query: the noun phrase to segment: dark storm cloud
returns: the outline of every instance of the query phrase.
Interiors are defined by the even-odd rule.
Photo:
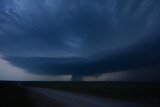
[[[160,64],[160,30],[159,32],[160,24],[160,0],[95,0],[45,0],[0,0],[0,54],[7,60],[14,65],[27,70],[31,73],[44,74],[63,74],[86,75],[91,75],[122,70],[127,70]]]
[[[39,57],[29,57],[31,58],[25,57],[11,57],[5,58],[8,60],[12,62],[17,66],[22,67],[30,71],[34,71],[34,73],[47,74],[63,74],[84,75],[92,75],[104,73],[109,72],[124,71],[144,68],[145,67],[155,66],[154,65],[160,66],[160,52],[158,48],[160,47],[159,37],[158,37],[154,39],[149,41],[150,42],[141,43],[141,45],[135,45],[134,47],[119,51],[117,53],[105,56],[96,55],[86,58],[73,58],[75,57],[69,58],[55,58],[47,57],[49,58]],[[45,72],[43,71],[47,71],[47,73]],[[94,59],[97,58],[98,56],[98,59]],[[151,68],[154,69],[153,67]],[[58,72],[53,72],[56,71]]]

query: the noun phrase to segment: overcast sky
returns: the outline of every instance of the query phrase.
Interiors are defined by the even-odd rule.
[[[160,13],[160,0],[85,0],[0,0],[0,75],[0,80],[72,80],[76,79],[83,80],[93,80],[118,81],[160,81]]]

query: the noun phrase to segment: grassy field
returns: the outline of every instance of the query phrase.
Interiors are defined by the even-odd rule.
[[[32,103],[30,99],[27,95],[27,92],[25,88],[21,87],[20,88],[18,84],[17,86],[17,83],[10,82],[8,83],[0,82],[0,107],[32,107]]]
[[[24,83],[20,83],[24,86],[34,87],[49,88],[64,90],[81,93],[93,95],[106,97],[110,98],[114,98],[127,100],[132,101],[138,101],[153,102],[160,103],[160,83],[148,83],[124,82],[22,82]]]

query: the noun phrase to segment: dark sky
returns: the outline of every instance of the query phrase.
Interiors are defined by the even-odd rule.
[[[98,78],[104,77],[102,80],[121,81],[160,81],[160,7],[160,0],[0,0],[0,68],[1,76],[4,71],[4,67],[2,70],[2,65],[6,65],[7,71],[14,71],[18,69],[23,69],[24,76],[27,75],[51,76],[60,75],[72,75],[72,78],[88,78],[92,80],[91,76],[99,76]],[[8,72],[2,79],[11,80],[10,73]],[[117,75],[122,77],[120,79],[116,79]],[[112,75],[110,76],[103,76],[105,75]],[[22,76],[21,80],[23,80]]]

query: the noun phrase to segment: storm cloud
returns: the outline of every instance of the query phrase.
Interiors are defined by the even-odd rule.
[[[160,65],[160,30],[159,32],[160,24],[160,0],[86,0],[39,0],[0,0],[0,54],[3,58],[2,59],[10,62],[13,66],[24,69],[29,73],[41,75],[73,75],[82,76],[97,75],[107,73],[112,73],[122,71],[130,71],[136,69],[140,69],[148,67],[152,67],[153,68]],[[145,74],[139,70],[139,71],[140,75]],[[133,75],[133,72],[128,74]]]

